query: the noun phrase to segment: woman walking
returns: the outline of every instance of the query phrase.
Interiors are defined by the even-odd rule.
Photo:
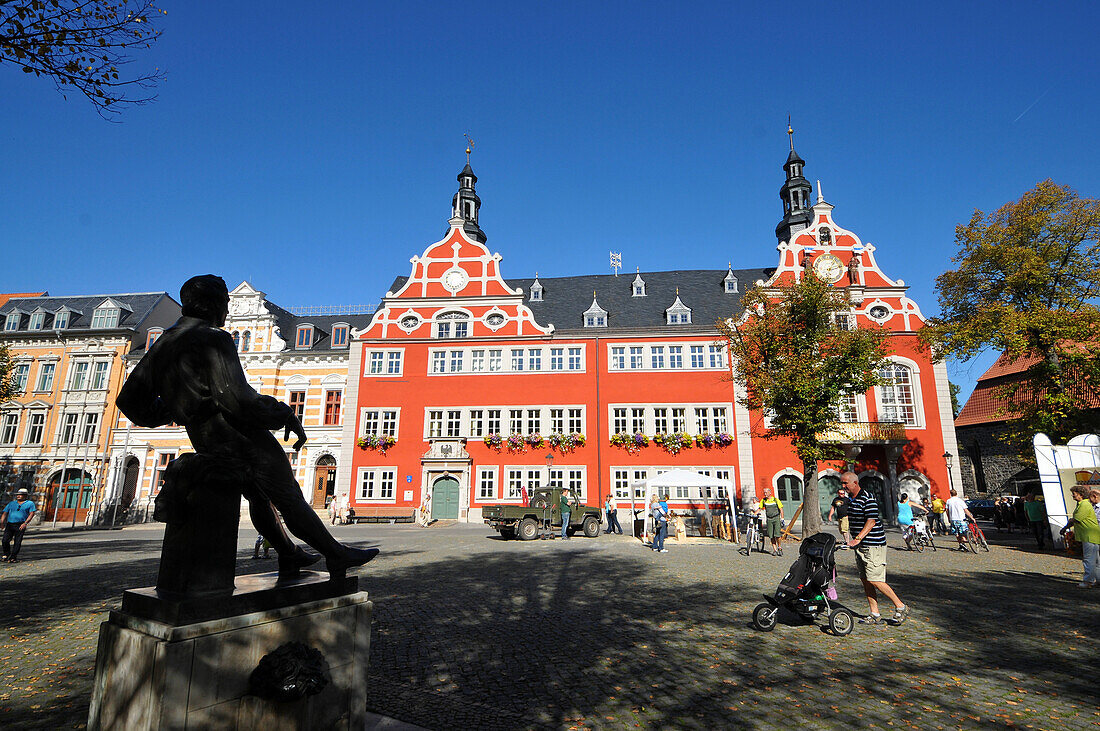
[[[1061,532],[1063,536],[1072,528],[1075,539],[1082,544],[1083,566],[1083,579],[1078,585],[1081,588],[1096,588],[1100,583],[1100,569],[1097,565],[1100,551],[1100,523],[1092,503],[1089,499],[1089,488],[1081,485],[1075,485],[1070,491],[1077,503],[1072,516]]]
[[[607,528],[604,534],[615,533],[622,534],[623,532],[617,516],[617,504],[613,494],[609,494],[605,503],[605,510],[607,522]]]

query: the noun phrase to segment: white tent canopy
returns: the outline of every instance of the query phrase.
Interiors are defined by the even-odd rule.
[[[732,481],[703,475],[693,471],[678,469],[661,473],[642,482],[637,482],[632,485],[631,496],[632,513],[637,515],[637,508],[634,499],[640,492],[644,500],[640,510],[644,514],[648,507],[652,495],[669,495],[672,502],[686,500],[703,500],[709,508],[710,501],[733,495]],[[707,497],[707,488],[710,488],[709,497]]]

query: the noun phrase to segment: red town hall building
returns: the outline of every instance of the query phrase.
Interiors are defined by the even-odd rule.
[[[728,355],[713,325],[719,319],[739,316],[741,294],[750,287],[814,273],[848,292],[851,312],[838,316],[842,327],[885,326],[892,334],[884,384],[842,405],[835,433],[859,478],[889,505],[899,492],[947,494],[949,465],[942,455],[956,452],[946,369],[917,348],[916,333],[925,322],[903,281],[889,278],[876,264],[874,247],[836,224],[819,188],[816,205],[792,141],[780,195],[785,215],[777,228],[779,260],[776,266],[523,279],[504,278],[501,255],[488,249],[478,222],[480,202],[469,163],[461,172],[446,236],[413,258],[410,276],[397,277],[366,329],[352,332],[347,403],[356,407],[345,418],[337,483],[359,515],[378,507],[419,508],[429,500],[432,517],[480,522],[483,504],[523,500],[523,491],[547,483],[575,488],[587,504],[600,505],[613,492],[622,511],[642,497],[637,484],[670,469],[691,469],[723,481],[741,502],[772,486],[784,503],[801,501],[801,466],[786,440],[764,440],[765,419],[739,405]],[[833,496],[845,462],[821,463],[823,511]],[[723,494],[672,494],[673,509],[700,509]]]

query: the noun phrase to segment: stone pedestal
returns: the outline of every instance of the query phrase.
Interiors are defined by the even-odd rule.
[[[257,611],[180,624],[179,619],[204,614],[193,606],[157,602],[153,590],[135,590],[128,607],[147,616],[115,611],[101,627],[88,728],[126,730],[212,728],[261,729],[337,729],[362,728],[365,722],[365,690],[372,605],[366,593],[356,591],[354,577],[338,588],[314,573],[293,582],[277,582],[277,574],[238,577],[238,589],[226,604]],[[279,702],[249,695],[249,677],[263,656],[293,640],[322,652],[333,680],[319,694],[297,701]],[[278,606],[280,597],[299,601]],[[299,600],[313,591],[313,600]]]

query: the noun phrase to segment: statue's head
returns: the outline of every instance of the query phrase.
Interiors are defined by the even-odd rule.
[[[180,293],[183,315],[199,318],[220,327],[224,325],[228,311],[229,296],[226,284],[222,278],[215,275],[208,274],[193,277],[186,281],[181,288]]]

